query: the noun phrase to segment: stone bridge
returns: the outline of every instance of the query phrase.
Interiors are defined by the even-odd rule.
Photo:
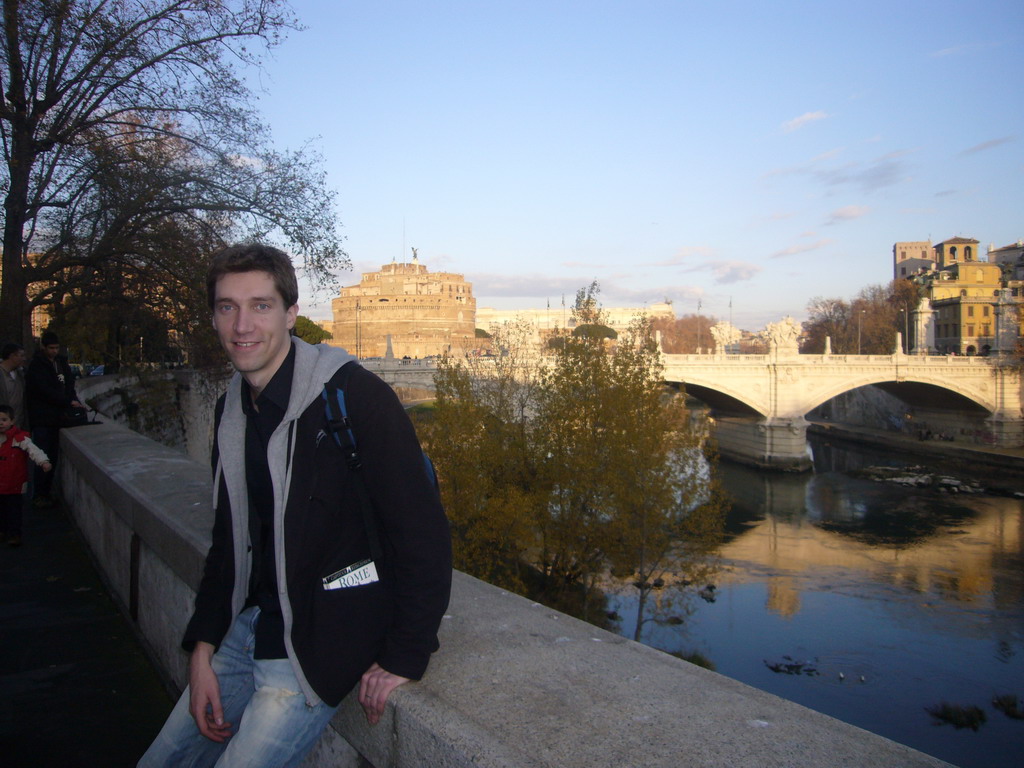
[[[827,401],[858,388],[873,385],[908,404],[939,411],[956,412],[983,422],[988,443],[1004,447],[1020,446],[1024,440],[1020,370],[1001,358],[894,354],[886,355],[812,355],[777,350],[765,355],[664,355],[666,381],[684,385],[686,392],[708,404],[712,410],[715,431],[721,454],[760,466],[793,470],[809,469],[810,461],[806,448],[806,414]]]
[[[888,355],[801,355],[794,349],[775,348],[767,355],[696,354],[663,356],[665,381],[684,386],[688,394],[706,403],[712,409],[713,427],[721,455],[759,467],[801,471],[812,466],[806,443],[807,413],[836,397],[871,384],[912,407],[948,414],[944,423],[972,424],[990,446],[1015,447],[1024,444],[1020,369],[1004,358],[986,357],[909,355],[898,351]],[[435,366],[431,360],[364,360],[362,364],[388,381],[406,401],[432,397]]]

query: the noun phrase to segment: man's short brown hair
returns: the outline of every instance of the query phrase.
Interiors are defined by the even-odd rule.
[[[285,307],[289,308],[298,303],[298,289],[296,276],[290,258],[283,251],[268,245],[256,243],[245,243],[224,247],[212,257],[206,280],[209,308],[213,310],[216,298],[216,285],[218,280],[226,274],[259,271],[269,274],[273,280],[277,290],[284,302]]]

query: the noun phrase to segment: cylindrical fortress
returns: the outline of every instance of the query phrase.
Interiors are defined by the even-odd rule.
[[[391,350],[395,357],[421,358],[451,352],[460,353],[474,346],[476,305],[471,286],[460,273],[429,273],[414,255],[413,262],[384,264],[379,272],[363,273],[359,285],[342,288],[340,296],[332,301],[333,320],[329,328],[333,336],[330,345],[342,347],[361,358],[384,357],[387,352],[387,338],[391,336]]]

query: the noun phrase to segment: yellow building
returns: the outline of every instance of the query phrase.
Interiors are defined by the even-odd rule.
[[[340,296],[332,301],[333,320],[325,325],[332,335],[329,345],[342,347],[361,358],[384,357],[390,352],[396,357],[422,358],[450,352],[460,354],[474,346],[476,305],[471,286],[460,273],[430,273],[419,261],[414,248],[412,262],[384,264],[378,272],[363,273],[359,285],[342,288]]]
[[[912,315],[914,319],[909,337],[915,354],[952,354],[967,355],[1012,352],[1017,345],[1020,323],[1018,311],[1024,300],[1024,267],[1016,268],[1020,250],[1010,246],[1000,250],[990,245],[987,261],[979,261],[979,241],[971,238],[955,237],[933,245],[926,241],[896,242],[893,247],[894,279],[908,278],[921,287],[922,301]]]
[[[1001,265],[975,261],[962,261],[932,274],[926,286],[931,313],[932,332],[929,336],[934,351],[964,355],[985,354],[997,349],[996,336],[997,309],[1005,311]]]
[[[968,238],[956,237],[939,243],[934,246],[937,268],[941,270],[953,265],[978,260],[978,240]]]

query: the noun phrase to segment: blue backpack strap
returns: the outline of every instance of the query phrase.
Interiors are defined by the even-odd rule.
[[[325,384],[322,393],[322,398],[325,403],[325,411],[329,429],[336,443],[342,450],[350,469],[358,469],[360,465],[356,444],[355,436],[348,416],[343,386],[346,381],[342,381],[340,386],[334,386],[329,382]],[[347,379],[347,375],[342,378]]]
[[[342,367],[335,383],[327,382],[321,394],[325,404],[325,414],[328,426],[333,437],[340,449],[352,474],[372,558],[380,566],[382,553],[374,512],[361,471],[361,464],[357,450],[355,437],[347,411],[344,388],[352,371],[359,364],[353,360]]]

